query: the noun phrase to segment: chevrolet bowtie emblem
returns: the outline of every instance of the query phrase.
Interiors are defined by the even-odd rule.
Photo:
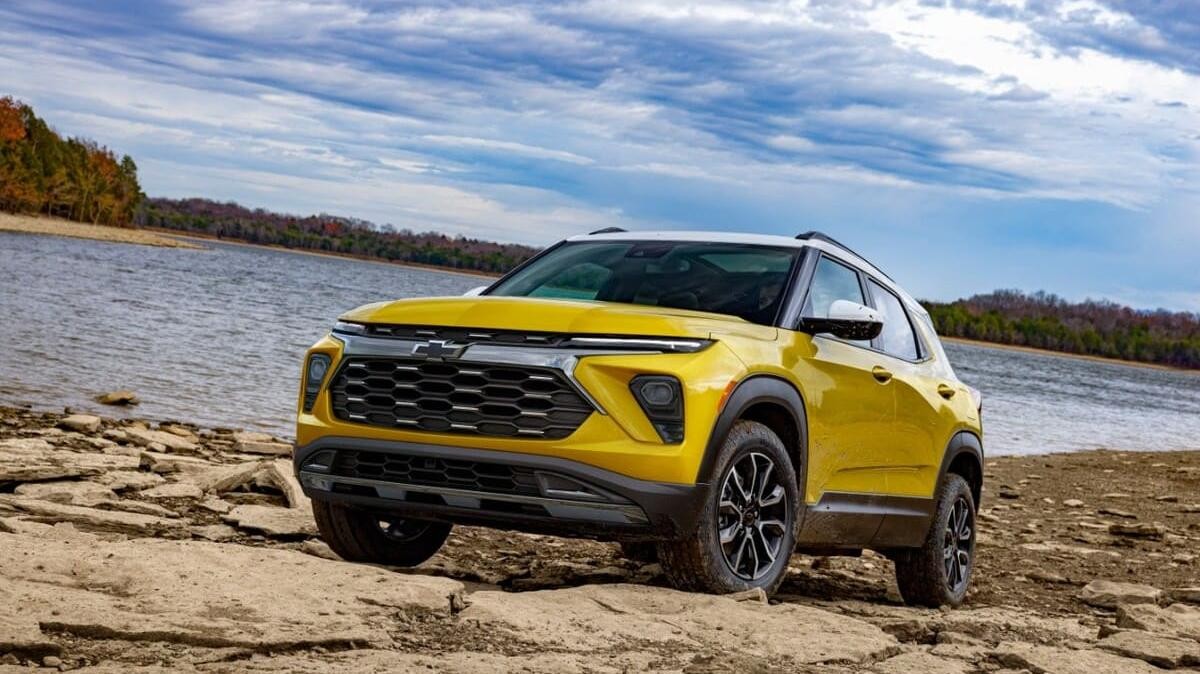
[[[465,349],[467,345],[458,345],[446,340],[431,340],[429,342],[415,345],[412,351],[413,355],[424,357],[431,360],[442,360],[446,358],[457,358]]]

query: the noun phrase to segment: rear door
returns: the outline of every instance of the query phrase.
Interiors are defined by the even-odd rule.
[[[930,364],[929,353],[901,300],[895,293],[874,279],[868,277],[866,283],[872,306],[883,315],[884,329],[872,345],[878,352],[877,363],[891,373],[891,388],[895,397],[896,413],[894,425],[887,432],[887,452],[882,458],[888,469],[879,473],[883,479],[882,487],[889,495],[924,497],[930,496],[935,485],[946,438],[938,437],[944,424],[943,415],[954,415],[949,408],[949,399],[958,394],[957,390],[948,388],[944,378],[937,376]]]

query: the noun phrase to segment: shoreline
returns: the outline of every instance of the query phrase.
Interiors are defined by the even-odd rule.
[[[1038,355],[1044,355],[1077,359],[1106,364],[1118,365],[1195,375],[1200,375],[1200,369],[1192,369],[1156,363],[1128,360],[1085,354],[1079,354],[1027,346],[1010,344],[943,335],[938,336],[944,342],[971,346],[975,346],[1028,353]]]
[[[4,232],[52,236],[137,245],[145,245],[157,247],[202,250],[203,247],[187,241],[182,241],[167,237],[145,229],[133,228],[126,228],[77,222],[55,217],[0,212],[0,232]]]
[[[411,262],[390,261],[372,257],[342,253],[295,248],[274,244],[262,244],[233,239],[221,238],[211,235],[202,235],[195,233],[180,233],[175,230],[148,227],[137,230],[156,233],[186,241],[209,242],[283,252],[302,254],[328,258],[343,259],[416,269],[427,271],[434,271],[478,278],[497,279],[502,275],[482,271],[468,270]]]

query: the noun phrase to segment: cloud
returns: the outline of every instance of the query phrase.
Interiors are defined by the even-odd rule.
[[[901,250],[895,239],[922,230],[964,232],[968,221],[989,242],[1007,231],[1020,251],[1039,244],[1047,261],[1069,246],[1104,247],[1123,229],[1163,250],[1161,233],[1182,221],[1174,204],[1194,202],[1200,183],[1200,17],[1191,3],[1120,0],[805,2],[786,0],[591,0],[496,3],[240,0],[164,3],[11,0],[0,7],[0,64],[6,91],[25,98],[62,131],[93,136],[138,159],[148,192],[172,196],[203,195],[289,211],[329,211],[419,228],[422,221],[460,233],[535,243],[616,223],[629,227],[708,227],[790,232],[816,225],[852,229],[868,249]],[[1167,299],[1191,280],[1177,268],[1143,276],[1146,262],[1117,257],[1105,261],[1138,277]],[[1092,292],[1096,284],[1039,270],[1036,278]],[[957,293],[959,287],[930,277],[926,294]],[[1025,224],[1043,216],[1044,239]],[[1059,228],[1085,232],[1093,234],[1060,239]],[[967,238],[938,246],[977,245]]]

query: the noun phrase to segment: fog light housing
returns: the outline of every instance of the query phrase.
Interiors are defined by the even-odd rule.
[[[303,412],[311,412],[322,384],[328,372],[331,362],[330,356],[323,354],[312,354],[309,358],[305,367]]]
[[[684,423],[682,386],[677,378],[663,375],[643,375],[634,378],[630,383],[631,391],[663,442],[667,444],[677,444],[683,441],[684,433]]]

